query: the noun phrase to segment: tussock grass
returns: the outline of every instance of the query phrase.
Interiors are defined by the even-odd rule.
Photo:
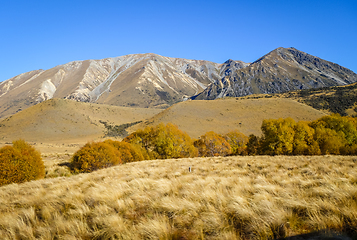
[[[20,184],[7,185],[0,188],[0,234],[3,239],[184,239],[271,239],[290,236],[328,229],[355,235],[357,228],[357,158],[337,156],[292,157],[280,156],[273,157],[263,156],[246,157],[225,157],[161,160],[136,162],[97,171],[93,173],[47,179]],[[187,171],[191,165],[192,172]]]

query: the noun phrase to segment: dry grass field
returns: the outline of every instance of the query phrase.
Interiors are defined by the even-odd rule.
[[[331,234],[338,239],[350,239],[357,236],[357,158],[337,156],[291,156],[247,156],[159,160],[136,162],[97,171],[92,173],[46,179],[20,184],[7,185],[0,188],[0,235],[2,239],[273,239],[316,232],[320,235]],[[46,156],[47,177],[66,175],[66,170],[63,163],[68,161],[69,157]]]
[[[224,98],[226,99],[208,100],[197,100],[178,103],[163,111],[144,122],[129,128],[128,131],[135,131],[146,126],[154,126],[160,123],[172,123],[178,126],[180,130],[184,131],[195,139],[209,131],[214,131],[220,134],[225,134],[230,131],[236,129],[248,136],[250,134],[261,135],[261,124],[264,119],[272,119],[292,117],[296,121],[304,120],[307,121],[316,120],[326,114],[306,105],[290,99],[282,98],[262,98],[258,99],[236,98]]]
[[[72,144],[82,144],[88,141],[98,139],[104,136],[106,130],[105,125],[100,122],[105,122],[111,125],[118,125],[140,121],[147,119],[162,111],[158,109],[121,107],[99,104],[77,102],[72,100],[60,99],[52,99],[26,109],[11,116],[5,119],[0,122],[0,142],[5,143],[21,138],[29,142],[36,143],[41,148],[41,143],[47,145],[43,149],[53,146],[60,145],[64,146]]]

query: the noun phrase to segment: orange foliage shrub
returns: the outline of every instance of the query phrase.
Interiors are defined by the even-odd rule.
[[[107,140],[103,142],[109,144],[110,144],[118,150],[120,157],[123,163],[133,162],[137,161],[141,161],[149,158],[147,154],[146,151],[139,146],[134,146],[134,145],[127,142],[122,141],[122,142],[110,140]]]
[[[96,170],[113,166],[122,163],[120,156],[120,154],[117,149],[113,146],[107,143],[103,142],[91,142],[93,143],[88,143],[84,145],[81,149],[76,152],[73,156],[71,164],[72,169],[76,172],[91,172]]]
[[[226,156],[230,154],[231,154],[231,147],[224,137],[212,131],[210,131],[203,135],[199,139],[194,142],[194,146],[198,149],[199,156]]]
[[[0,149],[0,186],[3,185],[13,183],[20,183],[28,181],[40,179],[45,176],[45,168],[40,153],[27,143],[23,140],[18,140],[13,142],[13,146],[6,146]]]

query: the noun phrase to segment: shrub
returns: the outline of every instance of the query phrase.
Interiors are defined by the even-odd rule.
[[[117,149],[113,146],[107,143],[103,142],[93,142],[86,144],[79,150],[74,154],[72,159],[71,166],[72,170],[76,172],[88,173],[96,170],[113,166],[122,163],[120,156],[120,154]]]
[[[13,146],[6,146],[0,149],[0,186],[3,185],[13,183],[20,183],[33,180],[44,178],[45,174],[45,168],[40,153],[34,148],[23,140],[18,140],[13,142]]]
[[[321,153],[318,142],[314,139],[315,131],[315,129],[314,129],[308,125],[308,122],[299,121],[295,126],[294,130],[295,130],[294,140],[293,145],[293,154],[296,155],[317,155],[321,154]]]
[[[260,145],[260,138],[254,135],[254,134],[250,134],[248,138],[247,149],[247,154],[250,155],[256,155],[260,153],[260,148],[259,143]]]
[[[194,142],[194,146],[198,149],[199,156],[205,157],[206,156],[226,156],[230,154],[231,154],[231,148],[228,142],[220,135],[212,131],[210,131],[203,135],[199,139]]]
[[[281,155],[283,154],[288,155],[292,153],[293,149],[293,145],[295,132],[294,127],[295,129],[296,122],[292,118],[288,118],[284,119],[280,118],[280,119],[263,120],[262,126],[261,128],[263,133],[263,137],[261,141],[261,151],[263,154],[274,155]]]
[[[121,159],[123,163],[133,162],[137,161],[141,161],[149,158],[145,150],[139,146],[134,146],[134,145],[127,142],[122,141],[122,142],[110,140],[103,141],[109,144],[116,148],[118,151]]]
[[[246,155],[247,153],[247,148],[246,144],[248,143],[248,137],[242,133],[236,130],[234,131],[232,131],[224,135],[225,140],[228,142],[231,148],[231,154],[234,155]]]
[[[147,151],[151,159],[163,159],[174,158],[193,157],[197,157],[197,149],[193,146],[193,141],[188,134],[183,132],[179,130],[177,126],[169,123],[165,125],[161,123],[157,126],[153,127],[147,127],[143,130],[139,130],[133,133],[127,137],[123,140],[132,144],[141,146],[143,148]]]

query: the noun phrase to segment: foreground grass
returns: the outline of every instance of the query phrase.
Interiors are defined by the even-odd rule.
[[[328,229],[353,235],[357,233],[357,157],[333,156],[299,157],[276,156],[278,157],[257,156],[253,157],[227,157],[145,161],[118,166],[88,174],[81,174],[66,178],[62,177],[0,187],[0,235],[2,239],[196,239],[272,239]],[[192,172],[187,171],[191,165]]]

